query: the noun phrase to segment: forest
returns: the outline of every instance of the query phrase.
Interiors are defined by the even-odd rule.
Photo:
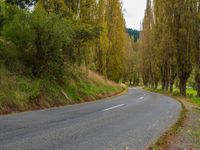
[[[120,90],[115,87],[110,87],[116,82],[125,82],[132,78],[134,62],[133,57],[134,53],[133,50],[134,40],[127,32],[123,15],[122,6],[120,0],[37,0],[1,0],[0,3],[0,87],[0,107],[5,108],[21,110],[28,109],[31,104],[35,107],[49,107],[49,105],[57,105],[68,103],[69,100],[65,100],[61,101],[63,96],[68,99],[76,100],[82,101],[82,97],[88,97],[106,92]],[[90,75],[91,71],[103,76],[104,80],[108,79],[114,81],[111,85],[102,84],[102,89],[98,82]]]
[[[1,39],[2,47],[4,46],[1,56],[1,60],[8,66],[12,67],[11,70],[15,69],[21,72],[37,77],[48,76],[53,78],[58,81],[62,79],[63,64],[68,63],[75,64],[79,66],[83,65],[89,69],[92,69],[114,81],[126,80],[121,77],[127,76],[127,72],[129,69],[126,61],[129,56],[132,44],[132,41],[126,32],[124,20],[120,1],[106,0],[101,0],[98,2],[94,0],[73,1],[55,0],[39,0],[37,3],[31,0],[22,1],[16,0],[13,1],[7,0],[7,2],[1,2]],[[7,62],[11,57],[15,57],[17,62]],[[34,9],[30,10],[28,6],[35,5]],[[9,55],[8,49],[12,49],[12,56]],[[16,65],[19,64],[24,66],[19,69]]]
[[[153,88],[157,88],[161,84],[162,90],[167,91],[173,92],[174,88],[178,88],[181,95],[186,96],[186,90],[189,88],[196,89],[198,98],[200,95],[200,25],[200,0],[170,0],[164,1],[158,0],[150,1],[152,0],[147,0],[147,6],[143,22],[143,28],[141,33],[141,37],[139,41],[139,47],[138,54],[140,62],[137,64],[138,72],[140,72],[142,80],[144,85]]]
[[[90,97],[92,96],[121,90],[121,87],[116,83],[123,83],[129,86],[143,86],[156,89],[161,87],[163,91],[168,91],[172,92],[176,89],[179,89],[181,95],[186,96],[188,87],[196,90],[196,96],[200,96],[200,0],[188,0],[183,2],[182,0],[170,0],[166,1],[156,0],[147,0],[147,4],[145,14],[140,32],[126,27],[121,0],[11,0],[1,0],[0,5],[0,108],[22,110],[29,109],[30,105],[34,107],[48,107],[52,105],[60,105],[77,101],[83,101],[83,97]],[[102,81],[100,87],[100,82],[95,80],[97,79]]]
[[[152,150],[159,149],[200,149],[200,16],[200,0],[64,0],[0,0],[0,123],[0,148],[7,149],[96,149],[148,149]],[[141,20],[140,29],[130,28],[130,24],[133,16],[137,20],[143,13],[145,17]],[[146,1],[146,9],[142,13],[137,9],[144,10]],[[132,15],[134,11],[138,16]]]

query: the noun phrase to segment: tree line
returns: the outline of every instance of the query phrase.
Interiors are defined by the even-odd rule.
[[[41,78],[46,77],[57,82],[62,83],[64,74],[68,71],[68,66],[84,66],[86,69],[86,73],[90,69],[95,71],[114,81],[125,81],[132,77],[131,73],[133,50],[133,39],[126,33],[125,21],[123,17],[122,6],[120,0],[38,0],[0,0],[0,63],[6,66],[11,72],[35,78]]]
[[[166,0],[168,1],[155,0],[152,2],[151,0],[147,0],[147,5],[144,19],[143,24],[143,28],[141,34],[139,53],[140,58],[139,67],[139,71],[141,74],[144,85],[149,86],[156,88],[160,82],[163,90],[170,90],[172,93],[174,85],[178,86],[182,95],[186,96],[186,90],[187,84],[190,79],[194,82],[194,86],[197,91],[199,97],[200,95],[200,0]]]

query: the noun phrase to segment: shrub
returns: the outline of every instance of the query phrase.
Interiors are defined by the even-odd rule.
[[[12,19],[6,22],[3,28],[2,34],[6,42],[11,42],[14,46],[11,48],[7,45],[1,46],[3,50],[2,56],[8,56],[9,59],[13,58],[21,62],[23,66],[21,72],[24,72],[26,74],[30,74],[35,77],[40,77],[40,78],[48,76],[48,78],[55,80],[61,80],[63,75],[63,63],[64,65],[63,48],[64,44],[69,43],[71,39],[71,35],[73,30],[71,28],[70,21],[62,18],[58,15],[54,14],[49,14],[43,10],[38,9],[32,13],[22,9],[18,9]],[[8,52],[7,53],[7,49],[11,49],[13,50]]]

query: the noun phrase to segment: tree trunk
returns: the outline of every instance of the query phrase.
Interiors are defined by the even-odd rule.
[[[196,72],[195,74],[196,88],[197,92],[197,96],[200,97],[200,73]]]
[[[186,87],[187,79],[183,78],[180,78],[180,85],[179,83],[180,89],[180,93],[182,96],[186,96]]]
[[[197,85],[197,97],[200,97],[200,82],[196,83]]]
[[[173,93],[173,87],[175,82],[176,76],[176,74],[173,75],[172,73],[170,80],[170,93]],[[177,88],[177,85],[176,86]]]
[[[81,0],[78,0],[78,5],[77,18],[78,20],[80,18],[81,10]]]
[[[81,66],[81,51],[79,46],[78,49],[78,66]]]
[[[143,85],[146,87],[148,87],[148,82],[144,76],[143,78]]]
[[[150,86],[151,84],[151,88],[154,88],[154,82],[151,82]]]
[[[165,80],[163,78],[162,85],[162,91],[166,90],[165,89]]]
[[[175,81],[175,80],[177,76],[175,63],[172,59],[172,61],[170,69],[170,93],[173,93],[173,88]]]
[[[177,80],[175,83],[175,87],[178,88],[179,88],[179,82]]]
[[[170,93],[173,93],[173,89],[174,81],[171,81],[170,84]]]
[[[132,79],[130,79],[129,82],[130,86],[132,86]]]
[[[168,91],[169,89],[169,82],[167,81],[165,86],[165,90]]]
[[[155,89],[159,88],[158,87],[158,82],[156,80],[155,85]]]

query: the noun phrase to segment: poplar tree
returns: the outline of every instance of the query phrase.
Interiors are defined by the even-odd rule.
[[[153,87],[154,74],[153,76],[153,67],[155,67],[153,64],[153,59],[152,61],[153,53],[152,35],[153,29],[152,31],[153,23],[153,16],[152,9],[151,0],[147,0],[147,4],[144,18],[143,23],[143,30],[141,34],[141,42],[140,40],[141,48],[140,46],[141,50],[140,55],[141,59],[140,64],[141,72],[143,80],[144,85],[147,86],[151,84],[151,82]]]
[[[20,6],[22,8],[26,8],[30,6],[35,5],[35,3],[38,1],[36,0],[6,0],[6,2],[11,4]]]
[[[99,39],[97,40],[96,45],[96,53],[95,62],[98,73],[99,73],[105,76],[107,75],[107,71],[106,64],[107,64],[106,59],[109,46],[108,31],[107,14],[108,16],[107,5],[106,7],[107,1],[105,0],[99,0],[98,6],[97,9],[97,20],[96,24],[101,30],[101,34]]]
[[[109,49],[107,53],[107,74],[108,78],[113,79],[111,80],[117,81],[121,80],[124,73],[124,68],[126,64],[124,64],[125,57],[125,35],[127,34],[125,30],[125,23],[122,12],[121,4],[119,0],[108,0],[107,8],[108,10],[107,23],[108,21],[108,33],[109,45]]]
[[[38,8],[41,9],[45,9],[48,13],[52,13],[63,14],[63,15],[67,13],[67,7],[65,1],[66,0],[39,0],[37,4],[36,9]]]
[[[200,7],[199,3],[200,5],[200,0],[195,0],[193,1],[194,3],[194,13],[193,17],[194,21],[193,24],[194,22],[194,34],[195,32],[193,39],[194,37],[194,47],[193,56],[194,64],[195,80],[197,92],[197,96],[200,97]]]

